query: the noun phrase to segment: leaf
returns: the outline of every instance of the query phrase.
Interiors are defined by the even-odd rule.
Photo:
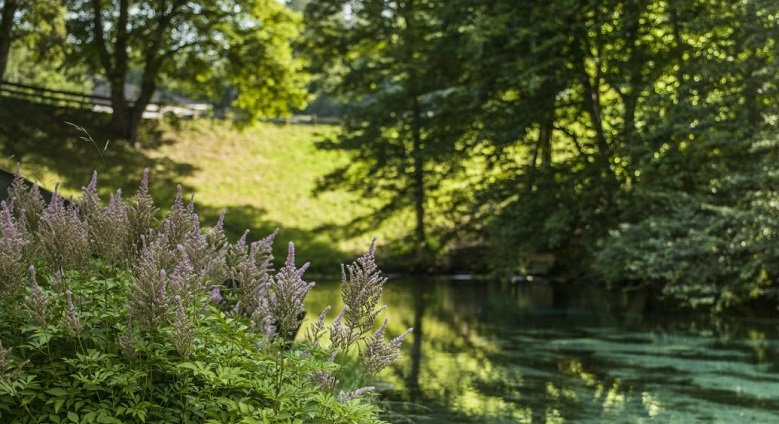
[[[59,413],[59,412],[63,405],[66,399],[62,398],[58,398],[53,400],[54,408],[55,413]]]
[[[79,418],[78,414],[75,413],[71,411],[72,412],[68,412],[67,417],[69,421],[75,423],[79,423]]]
[[[102,415],[102,414],[97,417],[97,421],[98,423],[107,424],[121,424],[124,422],[108,415]]]
[[[64,388],[58,387],[56,387],[45,391],[47,394],[58,397],[62,397],[66,396],[70,392]]]
[[[248,414],[251,412],[251,408],[249,406],[242,402],[239,402],[238,404],[238,408],[242,415],[243,414]]]

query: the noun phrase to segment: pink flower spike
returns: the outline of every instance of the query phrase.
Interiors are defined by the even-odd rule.
[[[97,171],[93,171],[93,172],[89,185],[84,189],[88,192],[91,193],[96,193],[97,189]]]
[[[286,259],[285,265],[291,269],[295,268],[294,267],[295,255],[294,243],[290,241],[289,243],[287,261]]]
[[[149,169],[145,168],[143,172],[143,176],[141,182],[139,186],[138,193],[144,195],[148,193],[148,179]]]

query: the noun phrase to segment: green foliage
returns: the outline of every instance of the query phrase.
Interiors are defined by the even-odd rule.
[[[6,71],[20,72],[12,63],[19,60],[19,51],[40,63],[45,62],[56,62],[62,59],[62,55],[65,51],[64,42],[66,34],[65,27],[66,10],[61,0],[4,0],[0,5],[0,80],[8,78]],[[38,74],[33,70],[23,70],[27,72]]]
[[[666,62],[676,67],[657,77],[654,91],[646,93],[636,109],[636,120],[642,127],[636,140],[621,148],[632,168],[631,186],[622,209],[622,220],[600,244],[594,267],[611,281],[627,281],[656,285],[666,293],[694,304],[706,304],[721,308],[755,299],[775,296],[777,277],[773,264],[777,258],[773,245],[776,231],[776,132],[774,121],[778,104],[763,94],[776,93],[776,86],[764,74],[775,68],[778,50],[764,33],[776,28],[775,20],[767,16],[767,2],[753,2],[734,7],[728,2],[711,1],[694,6],[679,4],[664,12],[674,17],[667,30],[676,47]]]
[[[640,221],[622,225],[601,242],[601,249],[597,252],[594,268],[609,281],[654,285],[666,293],[696,306],[705,305],[721,309],[759,298],[772,298],[776,297],[777,263],[779,252],[776,247],[776,238],[779,233],[777,177],[772,164],[776,162],[775,142],[759,141],[746,151],[749,163],[739,163],[730,175],[710,180],[695,193],[685,193],[662,191],[637,193],[636,203],[646,204],[650,213]]]
[[[17,43],[10,52],[8,65],[4,79],[11,82],[43,87],[53,90],[61,90],[86,93],[91,91],[93,84],[87,77],[84,67],[63,67],[63,58],[49,57],[44,59],[36,57],[35,48]]]
[[[178,196],[169,214],[158,220],[145,177],[135,197],[125,203],[116,192],[106,207],[98,199],[95,178],[78,200],[67,204],[56,195],[41,212],[38,232],[50,231],[47,237],[64,241],[84,236],[91,257],[84,257],[82,248],[69,243],[46,243],[31,233],[31,223],[3,203],[3,224],[0,236],[0,252],[3,258],[3,296],[0,300],[0,416],[4,422],[101,423],[151,422],[246,423],[378,423],[377,410],[364,389],[355,390],[332,379],[326,387],[317,376],[338,374],[343,366],[331,360],[338,351],[310,342],[292,342],[278,335],[287,333],[289,316],[297,316],[309,284],[301,280],[306,267],[296,268],[291,244],[286,266],[274,275],[267,265],[271,238],[246,245],[245,239],[231,245],[223,235],[221,221],[211,230],[201,231],[196,213]],[[244,315],[227,313],[216,302],[225,275],[246,275],[245,285],[255,281],[256,304]],[[370,255],[354,264],[353,273],[367,268],[369,278],[380,278]],[[385,342],[374,337],[372,344],[385,346],[381,358],[396,358],[398,341]],[[39,195],[18,180],[11,195],[24,195],[27,205]],[[120,255],[99,240],[104,236],[123,248]],[[127,227],[127,231],[112,230],[97,224],[110,217],[115,227]],[[140,234],[130,230],[132,223],[145,222],[146,230]],[[152,220],[129,220],[128,215],[145,216],[150,212]],[[10,265],[25,266],[33,260],[26,275]],[[135,233],[138,245],[121,238]],[[73,227],[66,233],[55,232],[69,223]],[[263,321],[280,323],[262,328]]]
[[[404,225],[374,227],[355,232],[348,222],[369,210],[370,201],[341,189],[312,197],[318,179],[349,159],[340,152],[318,150],[313,143],[337,129],[328,125],[280,125],[265,123],[241,130],[236,129],[230,122],[205,120],[184,121],[178,129],[163,121],[149,120],[143,123],[143,148],[133,148],[123,143],[116,143],[105,127],[107,114],[70,109],[59,109],[7,98],[0,99],[0,166],[13,171],[18,160],[23,173],[51,191],[58,180],[63,196],[78,195],[85,175],[90,175],[97,165],[102,178],[101,197],[108,199],[108,186],[122,188],[125,193],[133,193],[146,166],[155,170],[151,189],[163,211],[175,198],[176,184],[181,184],[185,192],[193,194],[202,222],[216,222],[222,209],[227,209],[230,218],[225,223],[225,232],[233,242],[248,228],[253,236],[267,234],[280,227],[277,242],[284,244],[293,239],[298,244],[299,254],[312,262],[310,272],[319,275],[336,275],[340,263],[346,263],[361,252],[372,236],[378,236],[384,269],[401,270],[405,264],[392,261],[388,244],[403,237],[408,227]],[[74,122],[88,129],[98,148],[79,139],[83,135],[63,122]],[[111,143],[100,159],[100,154],[107,140]]]
[[[777,282],[773,241],[777,200],[774,187],[777,102],[777,15],[772,1],[600,1],[460,0],[444,2],[397,1],[390,2],[318,0],[307,5],[309,43],[325,62],[315,62],[326,75],[320,79],[322,87],[334,86],[348,100],[342,132],[330,146],[349,151],[354,161],[330,176],[329,182],[385,201],[376,216],[413,208],[418,216],[443,215],[455,225],[433,227],[437,240],[457,240],[490,246],[493,269],[501,273],[515,273],[524,258],[544,251],[559,255],[555,270],[568,276],[588,275],[629,284],[650,284],[667,293],[693,302],[724,306],[771,293]],[[478,175],[457,193],[440,196],[440,187],[466,174]]]
[[[331,87],[334,94],[344,101],[342,131],[320,145],[324,148],[343,150],[353,159],[350,163],[328,174],[323,180],[320,188],[346,187],[376,201],[375,210],[363,220],[371,225],[405,213],[413,216],[412,250],[419,262],[426,262],[423,253],[437,245],[437,235],[430,231],[442,197],[437,187],[462,170],[462,163],[454,159],[457,148],[452,142],[468,130],[468,123],[452,113],[441,113],[459,102],[458,93],[449,90],[449,73],[441,65],[457,66],[454,60],[444,64],[445,42],[438,30],[441,3],[410,1],[386,3],[368,1],[348,2],[340,0],[311,1],[306,9],[306,39],[310,54],[317,56],[312,66],[323,75],[319,82],[322,87]]]
[[[306,78],[302,72],[303,60],[293,55],[292,44],[300,30],[299,16],[280,2],[272,0],[208,0],[192,4],[188,2],[163,3],[152,1],[134,3],[111,0],[90,1],[84,0],[67,0],[69,30],[72,52],[71,61],[85,65],[93,72],[104,77],[111,88],[112,125],[117,136],[137,142],[137,129],[143,112],[158,86],[162,84],[216,103],[227,87],[234,87],[239,93],[235,104],[244,123],[253,123],[258,116],[279,116],[304,105]],[[140,73],[138,93],[129,98],[124,89],[132,69]]]
[[[531,0],[374,1],[314,0],[305,2],[305,52],[319,76],[313,85],[344,102],[342,132],[329,134],[320,146],[346,152],[352,161],[331,168],[317,189],[347,188],[363,195],[374,210],[348,228],[362,230],[381,220],[396,219],[404,230],[414,228],[398,250],[421,262],[457,242],[490,246],[493,270],[514,273],[525,256],[548,251],[561,256],[556,269],[570,276],[591,275],[622,283],[647,284],[695,302],[722,305],[771,294],[777,278],[774,268],[775,158],[778,45],[775,40],[777,17],[772,0],[734,1]],[[105,19],[124,16],[115,1],[72,1],[71,30],[84,60],[109,74],[152,64],[138,79],[149,84],[179,82],[186,91],[221,93],[225,85],[238,86],[246,110],[279,113],[283,108],[271,98],[302,99],[303,80],[285,72],[303,65],[288,45],[300,29],[299,17],[277,1],[204,1],[199,8],[170,9],[170,13],[128,14],[128,26],[105,24],[107,39],[127,42],[127,62],[104,66],[94,45],[90,7],[101,6]],[[181,39],[155,38],[154,23],[167,23],[164,29],[187,28],[193,32]],[[197,46],[175,43],[193,34],[207,34]],[[145,49],[157,39],[159,49]]]

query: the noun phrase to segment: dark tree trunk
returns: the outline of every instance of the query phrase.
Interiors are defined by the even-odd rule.
[[[608,163],[610,155],[610,147],[606,137],[602,119],[602,114],[599,89],[601,81],[601,72],[599,68],[594,77],[595,81],[593,82],[586,66],[588,52],[591,48],[588,44],[589,37],[586,31],[583,27],[578,27],[575,32],[574,36],[575,40],[572,46],[573,59],[576,75],[582,86],[582,104],[584,112],[588,114],[592,128],[595,132],[596,145],[598,150],[597,156],[600,160],[600,165],[605,167],[609,172]]]
[[[164,62],[171,57],[174,51],[160,52],[160,48],[164,43],[165,35],[178,11],[187,2],[178,0],[171,5],[169,10],[159,16],[144,58],[143,75],[139,94],[131,106],[124,96],[124,101],[119,104],[119,109],[114,109],[113,128],[117,135],[129,141],[135,146],[138,142],[138,131],[146,108],[150,103],[156,89],[156,80]],[[123,29],[118,32],[115,49],[116,53],[116,59],[114,68],[116,77],[121,77],[123,87],[127,72],[129,61],[127,50],[129,34],[126,30],[129,17],[129,0],[121,0],[119,21],[119,27]]]
[[[631,3],[630,8],[634,11],[629,22],[626,26],[628,37],[626,41],[626,45],[631,46],[631,52],[627,62],[628,64],[630,75],[629,79],[630,83],[627,93],[621,92],[624,103],[624,143],[634,143],[637,135],[635,120],[635,114],[642,87],[642,71],[646,66],[645,61],[640,52],[643,47],[637,43],[641,17],[641,13],[644,8],[638,3]]]
[[[582,86],[582,108],[589,118],[592,128],[595,132],[595,141],[597,149],[595,153],[595,158],[603,183],[602,201],[607,204],[610,202],[611,193],[618,187],[618,181],[616,175],[611,168],[610,161],[612,155],[611,146],[604,129],[599,88],[602,81],[600,68],[596,71],[596,75],[592,78],[586,68],[587,52],[589,48],[586,44],[587,34],[581,29],[577,35],[578,39],[573,47],[574,59],[578,79]]]
[[[421,112],[417,96],[413,98],[412,136],[413,138],[413,149],[412,153],[413,161],[413,185],[415,216],[416,216],[415,236],[417,244],[420,250],[425,250],[426,246],[425,213],[425,199],[426,197],[424,179],[424,163],[420,119]]]
[[[126,97],[125,88],[125,79],[129,64],[127,49],[128,37],[127,27],[129,18],[129,0],[120,0],[118,20],[116,24],[116,38],[113,44],[113,55],[109,52],[107,39],[104,28],[103,6],[100,0],[92,0],[94,36],[94,42],[99,54],[100,62],[106,73],[110,87],[110,94],[112,111],[111,124],[111,129],[116,137],[124,139],[131,139],[131,107]]]
[[[406,25],[404,37],[406,41],[405,54],[408,66],[409,82],[408,88],[411,110],[411,127],[412,149],[411,155],[413,168],[412,173],[412,184],[413,202],[415,214],[415,242],[419,265],[426,265],[428,247],[425,223],[425,213],[426,193],[424,173],[425,160],[424,143],[422,132],[422,113],[419,101],[419,80],[418,71],[414,62],[414,44],[419,38],[414,17],[414,0],[399,4],[399,14],[405,21]]]
[[[150,103],[153,95],[156,89],[156,84],[151,77],[148,81],[144,80],[141,85],[140,93],[130,111],[130,125],[127,139],[133,143],[133,145],[138,144],[138,131],[145,109]]]
[[[422,326],[425,307],[424,297],[426,289],[424,284],[414,284],[413,288],[414,300],[414,319],[412,336],[413,340],[411,348],[411,366],[408,374],[405,379],[406,389],[411,402],[416,402],[420,400],[421,390],[419,382],[422,358],[422,352],[423,328]]]
[[[111,103],[112,109],[111,128],[115,136],[129,141],[135,145],[138,140],[138,130],[144,110],[149,103],[156,87],[153,77],[160,68],[160,63],[153,54],[160,40],[155,40],[147,55],[143,80],[140,93],[135,101],[131,103],[127,98],[125,91],[125,82],[129,66],[129,58],[128,47],[130,35],[128,29],[130,14],[130,0],[120,0],[119,13],[116,23],[116,38],[113,43],[113,53],[109,52],[108,46],[109,42],[104,31],[103,8],[99,0],[92,0],[93,12],[93,23],[95,31],[95,41],[99,54],[101,63],[108,77],[111,91]],[[170,21],[170,16],[166,16],[161,22],[161,27],[157,29],[157,33],[161,34]]]
[[[13,36],[13,19],[17,9],[18,9],[18,3],[14,0],[6,0],[0,15],[0,81],[3,80],[7,66],[8,58]]]
[[[111,128],[115,136],[124,139],[130,139],[130,123],[131,107],[127,101],[124,89],[124,78],[114,78],[110,81],[111,89],[111,105],[112,109]]]
[[[583,97],[584,107],[590,118],[591,124],[596,134],[596,140],[600,156],[608,158],[609,146],[606,138],[602,121],[602,116],[599,93],[597,84],[592,84],[589,77],[586,72],[584,66],[584,56],[579,63],[581,72],[580,76],[580,80],[583,86]]]
[[[744,62],[746,66],[743,77],[745,80],[742,96],[744,100],[744,106],[746,110],[746,118],[745,133],[747,137],[751,137],[755,135],[756,130],[761,124],[763,119],[759,104],[759,89],[761,85],[755,76],[759,71],[762,66],[759,62],[759,51],[755,47],[748,50],[748,57]],[[746,4],[745,17],[746,22],[759,20],[758,14],[753,3]],[[744,29],[743,39],[748,40],[757,36],[753,27],[749,26]]]
[[[558,90],[554,80],[548,77],[543,83],[536,98],[540,100],[538,106],[540,110],[537,116],[539,131],[529,165],[527,192],[533,192],[536,182],[536,172],[539,167],[548,168],[552,166],[552,141],[556,116],[556,98]],[[541,175],[548,176],[548,173],[545,172]]]
[[[552,104],[550,109],[544,111],[544,115],[540,124],[538,142],[542,165],[547,168],[552,166],[552,138],[554,126],[555,113],[554,104]]]

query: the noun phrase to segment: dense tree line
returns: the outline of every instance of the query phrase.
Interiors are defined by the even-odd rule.
[[[571,275],[592,275],[612,281],[654,286],[690,300],[722,306],[772,293],[779,277],[777,172],[776,127],[779,14],[772,0],[675,0],[558,0],[543,2],[524,0],[457,0],[447,1],[313,0],[305,9],[308,42],[321,83],[346,101],[343,132],[327,145],[352,152],[356,160],[327,179],[330,183],[346,185],[385,200],[376,217],[413,211],[416,252],[449,244],[453,241],[485,241],[490,247],[493,269],[513,273],[522,258],[537,252],[557,252],[559,271]],[[466,181],[468,187],[453,187],[453,180]]]

